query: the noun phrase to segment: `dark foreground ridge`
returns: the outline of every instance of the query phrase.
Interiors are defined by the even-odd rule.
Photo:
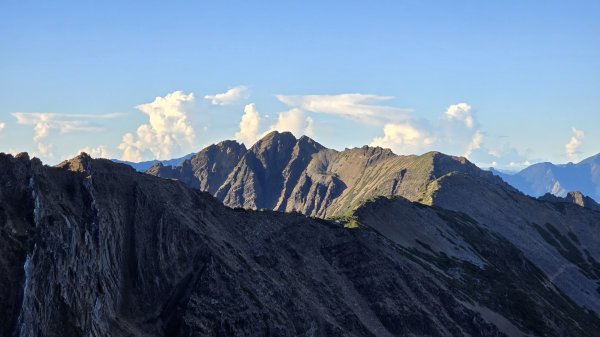
[[[208,193],[189,188],[182,183],[135,172],[132,168],[105,160],[94,160],[84,154],[54,167],[43,166],[39,160],[0,154],[0,336],[533,336],[594,336],[600,329],[598,315],[562,291],[519,246],[479,221],[481,217],[398,199],[377,198],[359,208],[351,218],[334,221],[307,218],[301,215],[227,208]],[[593,240],[561,235],[562,230],[540,223],[540,230],[571,256],[577,269],[589,274],[590,279],[598,277],[597,248],[578,258],[577,253]],[[464,177],[447,177],[437,182],[440,187],[431,199],[445,202],[445,189]],[[599,214],[577,206],[555,209],[550,203],[551,212],[579,212],[597,222]],[[481,193],[496,193],[497,184],[483,185]],[[591,303],[597,302],[598,294],[590,294]]]

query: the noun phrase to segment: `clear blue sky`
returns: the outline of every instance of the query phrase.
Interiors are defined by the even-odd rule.
[[[276,129],[308,134],[324,145],[340,149],[367,144],[388,146],[398,153],[419,153],[434,149],[465,156],[484,167],[494,162],[500,168],[517,167],[527,161],[551,160],[557,162],[576,161],[600,151],[600,1],[259,1],[19,1],[5,0],[0,5],[0,127],[0,151],[28,151],[53,164],[84,149],[115,158],[175,157],[220,140],[237,138],[248,143],[266,131]],[[228,96],[214,102],[204,97],[232,90]],[[247,110],[245,131],[240,133],[240,119]],[[131,137],[126,143],[122,137],[128,133]]]

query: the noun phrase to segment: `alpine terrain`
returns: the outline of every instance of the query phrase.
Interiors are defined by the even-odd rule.
[[[532,199],[462,158],[430,153],[420,156],[396,156],[388,150],[366,147],[339,152],[327,149],[307,137],[296,139],[289,133],[271,133],[249,150],[231,140],[209,147],[176,167],[154,166],[149,172],[183,180],[165,179],[137,172],[129,166],[83,154],[51,168],[25,154],[0,156],[0,336],[594,336],[600,329],[600,247],[599,240],[600,212],[572,200]]]

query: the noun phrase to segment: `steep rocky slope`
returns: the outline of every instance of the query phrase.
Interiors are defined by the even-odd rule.
[[[483,177],[497,183],[502,181],[490,173],[479,169],[464,158],[448,156],[434,151],[420,156],[397,156],[388,149],[367,147],[348,149],[342,152],[326,148],[306,136],[297,139],[290,133],[271,132],[248,150],[232,141],[227,141],[208,147],[178,167],[154,166],[146,172],[161,177],[178,179],[190,186],[209,192],[229,206],[256,209],[263,208],[287,212],[296,211],[320,217],[330,217],[347,215],[366,200],[381,195],[397,195],[413,200],[420,200],[427,197],[427,187],[430,182],[448,173],[457,171]]]
[[[600,314],[600,295],[598,290],[600,285],[600,212],[595,211],[572,203],[552,202],[534,199],[514,190],[505,189],[500,185],[490,183],[484,179],[460,173],[452,173],[438,179],[431,184],[432,196],[429,204],[442,208],[467,214],[483,227],[507,240],[516,247],[538,268],[542,271],[555,286],[581,306]]]
[[[227,209],[207,194],[186,188],[181,184],[134,173],[131,169],[102,160],[92,160],[84,155],[53,168],[44,167],[37,161],[1,155],[2,185],[2,259],[1,288],[3,303],[2,336],[105,336],[278,335],[311,335],[322,336],[415,334],[444,335],[465,332],[498,334],[497,330],[455,299],[441,284],[417,264],[405,258],[385,239],[368,231],[359,232],[300,216],[261,212],[238,212]]]
[[[427,266],[449,284],[454,294],[465,297],[465,302],[472,303],[472,308],[487,320],[492,321],[507,335],[520,336],[531,335],[540,336],[589,334],[594,336],[598,318],[597,314],[579,305],[554,284],[555,279],[550,278],[531,261],[521,249],[499,233],[465,214],[419,204],[411,204],[407,200],[379,198],[356,210],[356,217],[363,226],[372,228],[396,243],[407,248],[422,265]],[[589,295],[597,301],[599,297],[596,293]],[[577,322],[573,320],[573,315],[578,316]]]
[[[353,216],[359,228],[344,228],[344,221],[328,221],[275,212],[229,209],[207,193],[186,187],[183,183],[138,173],[126,166],[82,155],[55,167],[45,167],[37,160],[0,154],[0,264],[1,336],[413,336],[593,336],[600,328],[600,319],[560,287],[559,279],[539,268],[528,251],[490,226],[464,214],[399,199],[379,198],[360,207]],[[567,207],[578,227],[598,223],[598,213],[577,207],[578,212]],[[580,245],[588,247],[592,256],[598,253],[598,238],[575,231]],[[439,187],[431,197],[435,204],[441,199],[450,174],[439,178]],[[549,204],[545,207],[559,213],[563,210]],[[555,222],[559,232],[564,230],[564,223]],[[496,186],[479,177],[485,182],[483,189]]]

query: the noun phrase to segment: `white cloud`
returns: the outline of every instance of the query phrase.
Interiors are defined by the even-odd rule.
[[[402,154],[412,154],[423,149],[433,144],[434,140],[428,136],[426,132],[417,128],[417,127],[408,123],[398,124],[390,124],[385,125],[383,129],[384,134],[383,137],[377,137],[373,139],[371,146],[378,146],[392,149],[395,153]]]
[[[259,113],[256,109],[256,107],[254,103],[245,106],[244,110],[244,114],[242,117],[239,125],[240,129],[235,135],[235,139],[243,143],[247,146],[253,145],[258,139],[260,135],[259,131],[261,118]]]
[[[479,130],[477,131],[476,131],[472,138],[471,142],[469,143],[465,152],[464,155],[465,158],[469,158],[469,157],[473,152],[474,151],[480,149],[482,145],[483,141],[483,135]]]
[[[41,142],[38,142],[37,145],[39,155],[43,157],[50,158],[48,159],[53,158],[54,155],[52,154],[53,146],[52,144],[45,144]]]
[[[469,129],[473,129],[475,126],[475,120],[472,114],[471,110],[471,106],[465,103],[457,103],[459,104],[450,105],[447,109],[445,113],[445,117],[450,120],[457,120],[462,122]]]
[[[468,157],[475,151],[483,147],[483,133],[475,128],[477,121],[471,111],[471,106],[465,103],[459,103],[448,106],[438,121],[433,123],[423,120],[408,119],[407,121],[399,123],[387,123],[383,130],[383,136],[374,138],[371,145],[390,148],[395,152],[401,154],[408,154],[421,153],[425,151],[436,150],[451,154]]]
[[[139,126],[135,135],[132,133],[127,133],[123,136],[121,144],[117,147],[122,151],[122,160],[139,161],[150,156],[155,159],[163,159],[170,158],[175,151],[189,148],[194,144],[195,136],[195,132],[188,120],[187,115],[183,108],[185,104],[193,101],[194,97],[193,92],[187,95],[180,91],[176,91],[163,97],[156,97],[153,102],[139,105],[136,108],[146,114],[149,119],[149,124],[144,124]]]
[[[314,121],[311,117],[306,117],[303,111],[300,109],[295,108],[288,111],[279,113],[277,122],[271,126],[268,132],[275,131],[279,131],[281,132],[288,131],[292,133],[296,136],[305,135],[312,136],[314,131]]]
[[[99,120],[112,119],[124,115],[119,113],[99,114],[70,114],[56,113],[34,112],[13,112],[12,114],[16,119],[18,124],[25,125],[34,125],[34,141],[39,141],[49,135],[52,130],[56,130],[63,134],[74,132],[98,132],[104,129],[96,122]]]
[[[110,152],[105,145],[101,145],[99,146],[94,148],[88,146],[79,150],[76,154],[71,157],[73,157],[79,155],[80,153],[84,152],[90,155],[91,157],[96,158],[109,158],[112,156]]]
[[[583,143],[583,139],[585,135],[584,131],[577,129],[573,127],[572,130],[573,134],[571,138],[567,144],[565,144],[565,151],[567,156],[569,160],[573,161],[577,159],[579,153],[579,149]]]
[[[298,96],[276,95],[277,99],[290,107],[312,112],[330,114],[336,115],[366,124],[381,124],[389,122],[398,122],[408,120],[411,110],[377,104],[378,102],[390,100],[392,96],[382,96],[366,94],[352,93],[354,94],[325,95],[312,95]]]
[[[59,113],[37,112],[13,112],[12,114],[16,119],[18,124],[25,125],[32,125],[34,131],[33,140],[36,144],[38,151],[37,155],[43,158],[49,159],[53,158],[53,145],[43,142],[53,131],[57,131],[61,134],[77,132],[99,132],[105,129],[97,121],[113,119],[124,115],[120,113],[94,114],[71,114]]]
[[[223,93],[219,93],[214,95],[206,95],[203,99],[211,101],[211,104],[216,105],[228,105],[233,104],[241,100],[248,98],[249,96],[247,87],[243,86],[237,86],[230,89]]]

